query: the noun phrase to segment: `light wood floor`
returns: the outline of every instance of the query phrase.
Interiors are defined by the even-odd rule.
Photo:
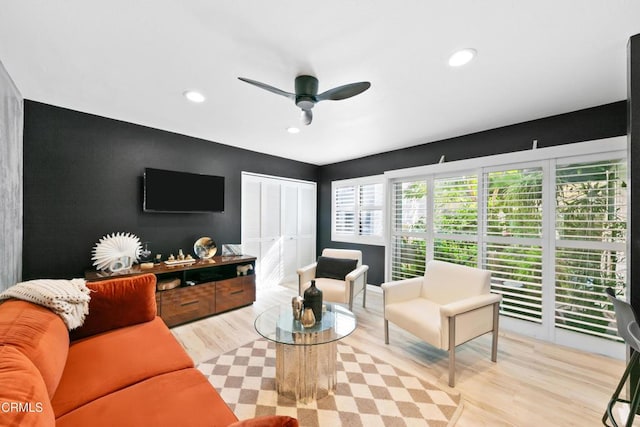
[[[491,337],[487,335],[458,347],[456,355],[456,389],[463,396],[464,408],[456,426],[601,426],[600,418],[613,390],[624,369],[624,362],[551,344],[510,333],[502,332],[499,338],[498,363],[490,362]],[[384,345],[382,295],[380,288],[370,286],[367,295],[367,307],[362,309],[362,294],[355,300],[354,311],[358,319],[358,328],[345,342],[386,361],[399,368],[448,390],[448,364],[447,353],[431,347],[409,334],[390,325],[390,345]],[[256,302],[251,306],[177,327],[171,330],[197,364],[259,338],[253,327],[254,318],[266,308],[279,304],[289,304],[296,292],[290,287],[279,286],[272,289],[258,292]]]

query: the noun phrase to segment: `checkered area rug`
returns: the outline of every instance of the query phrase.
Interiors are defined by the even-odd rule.
[[[337,374],[337,387],[335,393],[308,404],[301,403],[278,395],[275,390],[275,343],[263,339],[259,339],[244,346],[198,365],[198,369],[207,377],[239,419],[276,414],[296,417],[302,427],[365,426],[369,427],[432,426],[444,427],[454,425],[462,409],[460,395],[448,393],[432,385],[346,344],[338,343]]]

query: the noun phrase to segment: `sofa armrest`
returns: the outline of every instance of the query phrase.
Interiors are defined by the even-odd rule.
[[[155,296],[156,288],[156,276],[152,274],[145,274],[136,276],[117,278],[103,281],[87,283],[87,287],[91,290],[89,306],[89,312],[82,326],[70,332],[71,339],[75,340],[107,331],[150,321],[156,317],[157,311]]]
[[[390,304],[409,300],[417,298],[420,296],[421,291],[424,278],[422,277],[411,278],[402,280],[383,283],[381,286],[384,294],[384,304]]]
[[[476,296],[457,301],[441,306],[440,309],[441,314],[448,317],[451,317],[493,304],[501,302],[502,295],[490,293]]]

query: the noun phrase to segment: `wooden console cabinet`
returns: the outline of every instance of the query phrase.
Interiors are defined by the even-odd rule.
[[[199,260],[191,264],[174,266],[170,267],[163,264],[157,264],[151,269],[141,270],[137,264],[127,271],[112,273],[90,271],[85,274],[86,281],[96,281],[119,277],[130,276],[148,273],[156,274],[158,282],[180,279],[180,287],[156,292],[156,301],[159,315],[169,327],[252,304],[255,300],[255,257],[247,256],[217,256],[209,260]],[[236,268],[249,264],[253,267],[244,275],[239,275]]]

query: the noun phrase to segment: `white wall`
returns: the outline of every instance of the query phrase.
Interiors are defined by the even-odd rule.
[[[0,61],[0,292],[21,280],[22,268],[23,205],[23,98]]]

